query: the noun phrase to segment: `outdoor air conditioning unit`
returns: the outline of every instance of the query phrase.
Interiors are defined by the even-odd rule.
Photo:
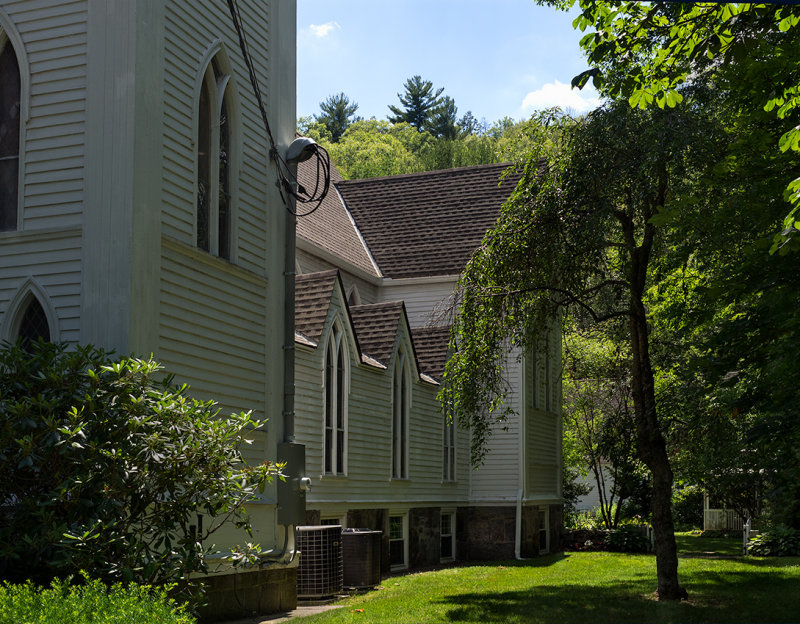
[[[309,526],[297,527],[297,547],[300,553],[297,581],[298,589],[297,593],[298,599],[316,599],[332,597],[341,594],[343,587],[342,546],[341,538],[342,530],[341,525],[326,525],[324,526]]]
[[[343,586],[361,589],[374,587],[380,584],[381,576],[382,532],[368,529],[345,529],[342,533],[343,567]]]

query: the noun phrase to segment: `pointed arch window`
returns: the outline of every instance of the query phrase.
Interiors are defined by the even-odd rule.
[[[196,243],[199,248],[226,259],[231,259],[232,244],[232,174],[233,168],[231,142],[232,136],[232,117],[233,85],[218,53],[211,61],[203,77],[199,100],[197,148],[197,195],[196,218]]]
[[[19,165],[21,108],[21,80],[19,66],[14,49],[6,34],[0,29],[0,231],[16,230],[18,226]]]
[[[409,361],[405,349],[399,348],[397,355],[393,379],[393,394],[392,459],[392,477],[404,479],[408,477],[408,433],[411,383],[410,385]]]
[[[448,482],[456,480],[455,471],[456,433],[456,417],[451,405],[443,415],[443,434],[442,457],[442,480]]]
[[[20,318],[20,322],[18,332],[18,338],[23,347],[27,347],[32,343],[37,342],[40,338],[44,341],[51,341],[51,334],[49,325],[45,311],[38,299],[34,296],[30,296],[30,300]]]
[[[346,473],[347,445],[347,400],[349,385],[349,369],[345,337],[341,325],[336,321],[333,326],[327,345],[325,354],[324,405],[324,474],[340,475]]]

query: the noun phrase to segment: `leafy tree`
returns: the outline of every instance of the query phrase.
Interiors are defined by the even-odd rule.
[[[490,130],[485,118],[481,120],[476,119],[471,111],[467,111],[458,122],[464,136],[475,135],[485,135]]]
[[[351,123],[361,119],[354,115],[358,109],[358,104],[352,101],[342,92],[330,96],[324,101],[320,103],[321,114],[315,116],[316,121],[324,125],[327,129],[333,143],[338,142]]]
[[[594,480],[599,500],[599,512],[604,525],[609,529],[616,528],[620,519],[624,501],[632,494],[639,482],[640,464],[636,457],[635,425],[633,421],[629,353],[624,344],[607,332],[591,326],[582,332],[574,328],[566,334],[564,377],[564,403],[562,408],[565,435],[571,439],[583,466],[587,467]],[[624,334],[624,328],[612,327],[614,334]]]
[[[652,474],[652,518],[657,559],[658,594],[661,599],[679,599],[687,594],[678,582],[678,564],[670,505],[673,474],[668,455],[665,425],[659,417],[648,325],[652,320],[644,299],[649,282],[664,250],[661,236],[670,233],[659,216],[682,203],[683,183],[712,158],[716,135],[713,122],[702,118],[700,110],[636,112],[626,102],[599,109],[575,124],[558,117],[552,121],[557,127],[531,156],[517,189],[503,209],[501,218],[469,263],[461,279],[462,301],[453,332],[455,353],[447,365],[443,398],[453,404],[473,433],[473,461],[480,461],[493,418],[502,418],[505,387],[502,362],[508,341],[528,351],[562,309],[576,308],[597,324],[621,318],[626,324],[631,361],[631,390],[638,455]]]
[[[781,151],[800,151],[800,79],[798,39],[800,19],[800,7],[785,4],[781,6],[748,3],[600,2],[593,0],[578,0],[582,12],[573,23],[580,29],[595,28],[580,41],[593,68],[576,77],[572,84],[581,86],[591,78],[596,86],[613,97],[627,97],[633,106],[674,106],[683,99],[678,87],[686,81],[707,80],[710,75],[725,71],[731,64],[742,64],[754,67],[769,62],[769,73],[751,74],[758,79],[742,83],[745,90],[753,87],[754,105],[774,112],[786,124],[777,144]],[[775,237],[770,252],[786,253],[800,248],[800,178],[795,178],[785,188],[782,197],[792,205]],[[576,0],[557,0],[544,3],[565,7],[573,6]],[[768,90],[758,89],[766,75],[771,84]]]
[[[435,89],[431,81],[423,80],[420,75],[416,75],[406,80],[404,86],[405,90],[404,94],[397,93],[402,108],[394,105],[389,105],[389,109],[394,114],[388,118],[391,123],[408,123],[419,131],[428,130],[434,110],[440,105],[443,88]]]
[[[419,133],[406,123],[393,125],[388,122],[372,119],[354,122],[338,142],[326,145],[332,161],[345,179],[356,179],[405,173],[422,170],[422,165],[412,149],[432,139],[427,133]]]
[[[155,361],[127,358],[114,362],[107,353],[88,347],[71,347],[41,342],[26,349],[8,344],[0,352],[0,521],[1,576],[12,581],[31,579],[40,582],[84,571],[107,582],[158,584],[188,580],[193,573],[207,571],[207,556],[212,550],[211,537],[226,521],[250,531],[244,505],[278,474],[278,466],[267,462],[254,467],[244,463],[239,448],[263,423],[244,413],[223,417],[213,402],[188,398],[186,386],[176,387]]]

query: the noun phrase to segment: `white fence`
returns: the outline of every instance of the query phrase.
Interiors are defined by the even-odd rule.
[[[704,530],[744,530],[744,523],[740,516],[735,511],[722,509],[704,509]]]

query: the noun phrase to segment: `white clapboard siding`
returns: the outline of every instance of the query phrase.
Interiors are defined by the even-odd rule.
[[[4,1],[2,7],[22,39],[24,50],[16,52],[26,60],[29,68],[28,87],[29,120],[25,125],[21,167],[23,172],[24,208],[21,228],[27,230],[75,227],[80,226],[84,192],[85,119],[87,79],[87,0],[22,0],[16,2]]]
[[[239,113],[232,142],[233,157],[239,162],[239,174],[234,196],[234,254],[237,264],[251,271],[263,272],[267,246],[283,234],[275,217],[275,212],[284,210],[282,205],[267,205],[267,182],[275,173],[268,168],[266,135],[241,55],[226,4],[210,0],[198,0],[194,2],[166,2],[165,31],[165,67],[163,148],[164,152],[162,233],[188,244],[194,244],[196,162],[195,158],[197,81],[203,70],[202,63],[206,53],[218,39],[226,40],[225,50],[234,69],[233,79]],[[267,46],[269,39],[269,4],[258,0],[246,0],[238,4],[248,31],[249,48],[264,96],[268,95]]]
[[[60,340],[74,342],[78,340],[79,328],[81,268],[81,238],[79,229],[40,235],[36,233],[0,233],[0,325],[6,313],[12,312],[7,308],[22,286],[31,278],[43,289],[58,318],[58,328],[49,328]]]
[[[388,284],[381,290],[380,301],[392,301],[403,300],[405,304],[409,322],[412,327],[418,327],[434,325],[449,325],[451,321],[450,311],[453,293],[456,285],[455,279],[445,278],[430,279],[422,278],[410,280],[395,280]]]
[[[477,501],[508,501],[517,499],[520,486],[519,464],[520,460],[520,427],[519,416],[522,407],[521,398],[521,385],[522,367],[514,351],[508,355],[506,363],[506,373],[510,386],[504,404],[510,407],[514,413],[510,414],[505,422],[497,423],[492,426],[492,432],[485,461],[479,469],[473,472],[471,480],[471,497]]]
[[[252,410],[257,418],[265,418],[266,366],[265,337],[267,284],[263,279],[190,247],[167,241],[162,254],[159,342],[158,354],[166,369],[176,374],[176,382],[190,384],[194,396],[216,399],[225,412]],[[259,461],[263,460],[263,448],[250,447],[247,453],[262,452]]]
[[[309,507],[322,503],[342,503],[355,505],[380,504],[430,504],[465,501],[468,493],[468,438],[462,431],[457,440],[458,480],[453,483],[442,483],[442,417],[436,397],[438,386],[422,382],[413,382],[409,424],[409,479],[391,479],[392,364],[387,370],[360,364],[354,350],[350,348],[350,367],[351,373],[347,428],[347,476],[325,476],[323,465],[323,385],[322,374],[325,340],[334,315],[342,315],[341,293],[336,287],[325,332],[317,349],[298,347],[296,361],[296,421],[298,441],[306,444],[306,469],[313,482],[308,498]],[[400,332],[402,340],[409,340],[404,326]]]
[[[349,293],[354,285],[358,290],[360,300],[360,304],[370,304],[379,302],[378,289],[374,281],[369,281],[350,272],[338,265],[334,264],[327,260],[312,254],[302,249],[297,249],[296,258],[302,274],[318,272],[335,269],[339,269],[346,293]]]
[[[526,436],[525,443],[526,497],[534,499],[538,498],[549,499],[559,497],[561,436],[560,403],[560,343],[557,332],[550,332],[550,352],[545,351],[547,347],[543,340],[536,353],[528,356],[525,369],[525,392]]]

